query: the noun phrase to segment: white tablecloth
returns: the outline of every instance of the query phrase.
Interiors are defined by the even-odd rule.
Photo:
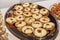
[[[57,0],[54,1],[52,0],[52,1],[42,1],[42,2],[37,2],[37,4],[41,5],[42,6],[46,7],[47,9],[50,9],[52,4],[56,3],[56,2],[60,2],[60,1],[57,1]],[[8,33],[8,38],[9,38],[9,40],[21,40],[15,37],[13,34],[9,32],[9,30],[6,28]],[[8,8],[1,9],[2,12],[3,13],[3,18],[5,14],[8,9]],[[59,40],[60,39],[60,31],[59,31],[59,34],[55,40]],[[57,22],[58,22],[58,24],[60,24],[60,21],[58,19]],[[59,26],[60,26],[60,25]],[[60,27],[59,28],[60,28]],[[59,29],[60,30],[60,29]]]

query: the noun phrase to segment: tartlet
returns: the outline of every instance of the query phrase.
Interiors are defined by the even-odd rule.
[[[15,5],[14,8],[16,10],[22,10],[23,8],[23,6],[19,5]]]
[[[46,36],[48,32],[44,29],[42,28],[37,28],[36,30],[35,28],[34,35],[37,37],[42,37]]]
[[[7,23],[10,24],[14,24],[16,21],[16,19],[12,17],[8,17],[6,20]]]
[[[15,25],[16,27],[21,29],[22,27],[26,25],[26,22],[22,21],[19,21],[15,23]]]
[[[27,17],[26,19],[25,17],[25,22],[28,24],[30,24],[34,22],[36,20],[32,17]]]
[[[25,26],[22,28],[22,32],[28,34],[32,34],[34,30],[33,27],[29,26]]]
[[[28,3],[23,3],[23,5],[22,3],[23,7],[27,7],[31,5]]]
[[[43,8],[40,10],[40,14],[44,15],[48,15],[49,11],[45,8]]]
[[[33,14],[30,12],[24,12],[23,15],[26,16],[31,16]]]
[[[34,14],[31,16],[35,19],[38,19],[42,17],[42,15],[38,13],[39,14]]]
[[[22,15],[17,15],[19,16],[15,16],[15,19],[18,21],[24,20],[26,18]]]
[[[48,17],[41,17],[40,20],[40,22],[45,23],[50,22],[50,18]]]
[[[32,4],[31,3],[30,8],[38,8],[38,5],[36,4]]]
[[[32,23],[32,27],[37,28],[42,27],[42,23],[38,21],[36,21]]]
[[[17,10],[18,11],[14,11],[13,14],[17,16],[23,14],[23,11]]]
[[[47,22],[49,23],[45,23],[43,26],[43,28],[45,28],[47,30],[53,30],[55,28],[55,24],[52,22]]]

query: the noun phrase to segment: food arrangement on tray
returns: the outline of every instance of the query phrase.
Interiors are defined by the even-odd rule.
[[[48,40],[52,38],[54,36],[55,38],[54,34],[55,35],[58,33],[57,30],[58,32],[57,28],[57,24],[56,21],[52,15],[50,14],[51,12],[47,9],[37,4],[29,3],[19,3],[21,4],[16,4],[10,8],[7,12],[5,16],[5,19],[6,25],[8,28],[12,33],[16,33],[15,36],[17,33],[17,37],[18,35],[21,39],[21,36],[23,38],[27,38],[24,40],[28,39],[29,40],[34,40],[32,39],[39,40],[41,38],[44,40]],[[57,32],[56,34],[55,32],[56,32]],[[52,36],[52,34],[53,34],[53,35]]]

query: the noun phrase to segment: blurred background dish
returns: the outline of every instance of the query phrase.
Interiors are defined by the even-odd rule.
[[[0,40],[8,40],[8,35],[7,37],[8,33],[7,35],[6,30],[3,23],[3,17],[1,11],[0,12]]]
[[[51,12],[53,13],[56,18],[60,20],[60,2],[58,3],[54,3],[51,8]]]

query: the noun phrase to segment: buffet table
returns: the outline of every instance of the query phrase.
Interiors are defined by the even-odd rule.
[[[38,4],[42,6],[43,6],[50,10],[51,6],[53,4],[57,2],[60,2],[59,0],[57,1],[57,0],[51,0],[51,1],[49,0],[49,1],[41,1],[41,2],[36,2]],[[15,37],[13,34],[9,32],[9,30],[5,27],[6,28],[6,32],[8,33],[8,38],[9,40],[21,40]],[[7,10],[9,9],[9,7],[8,8],[3,8],[1,10],[3,14],[3,18]],[[60,30],[58,35],[57,38],[55,40],[59,40],[60,39]],[[60,21],[59,20],[57,20],[58,24],[60,26]],[[59,27],[60,28],[60,27]]]

